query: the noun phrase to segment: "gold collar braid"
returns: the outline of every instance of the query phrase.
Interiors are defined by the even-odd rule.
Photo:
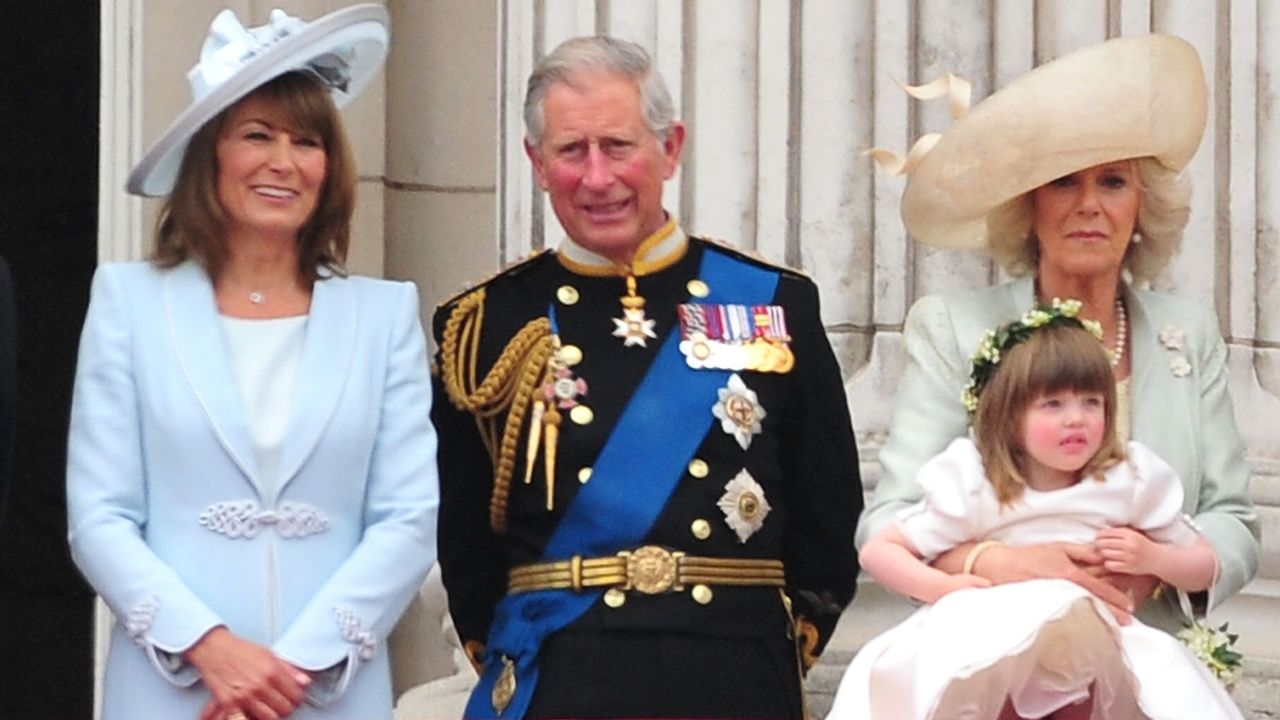
[[[554,338],[547,317],[535,318],[524,325],[504,348],[498,359],[478,387],[476,383],[477,366],[484,310],[485,290],[480,288],[463,298],[450,314],[443,331],[441,350],[443,383],[450,401],[458,409],[474,415],[483,441],[494,465],[494,482],[490,506],[490,523],[495,532],[502,533],[506,527],[506,510],[520,429],[534,393],[543,379],[549,358],[554,350]],[[508,413],[500,440],[497,431],[498,417],[504,412]]]

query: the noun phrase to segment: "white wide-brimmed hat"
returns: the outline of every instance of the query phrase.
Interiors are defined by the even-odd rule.
[[[1093,166],[1124,159],[1150,156],[1173,171],[1183,170],[1198,149],[1205,128],[1208,98],[1203,70],[1195,49],[1188,42],[1165,34],[1117,38],[1073,52],[1029,71],[973,108],[940,136],[909,172],[901,204],[902,217],[909,233],[919,241],[945,248],[972,248],[986,245],[986,216],[994,209],[1050,181]]]
[[[130,175],[126,187],[131,194],[163,197],[171,191],[191,136],[220,113],[268,81],[293,70],[310,70],[329,87],[335,104],[340,108],[364,90],[384,62],[389,45],[390,17],[382,5],[362,4],[339,10],[307,23],[278,9],[271,12],[269,24],[246,29],[232,10],[222,10],[212,21],[198,61],[188,74],[193,100],[139,162]]]

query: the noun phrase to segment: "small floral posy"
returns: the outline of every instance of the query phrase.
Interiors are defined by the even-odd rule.
[[[1042,305],[1028,311],[1017,321],[987,331],[980,342],[974,355],[970,379],[961,396],[964,406],[971,415],[976,411],[980,394],[993,375],[1005,352],[1012,347],[1027,340],[1035,330],[1051,325],[1070,324],[1082,327],[1102,341],[1102,328],[1098,322],[1077,317],[1083,305],[1079,300],[1054,298],[1049,306]]]
[[[1207,625],[1203,619],[1197,619],[1177,633],[1176,637],[1185,644],[1198,659],[1230,690],[1241,677],[1243,656],[1234,649],[1239,634],[1228,632],[1227,622],[1217,628]]]

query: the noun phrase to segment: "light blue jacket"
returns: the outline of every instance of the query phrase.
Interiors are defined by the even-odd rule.
[[[79,350],[68,452],[68,512],[73,559],[117,616],[106,673],[104,718],[196,717],[209,695],[180,654],[219,623],[307,670],[329,670],[309,691],[310,704],[292,717],[390,717],[392,701],[385,638],[436,558],[435,538],[438,497],[434,431],[429,421],[430,383],[415,286],[357,277],[325,279],[315,283],[276,490],[268,490],[260,478],[208,275],[192,262],[166,271],[145,263],[103,265],[96,274]]]
[[[1151,448],[1177,471],[1186,488],[1184,508],[1213,545],[1220,563],[1220,575],[1210,594],[1211,607],[1239,591],[1257,572],[1260,530],[1249,494],[1249,470],[1228,391],[1227,352],[1213,315],[1194,303],[1165,294],[1128,288],[1126,292],[1132,354],[1131,366],[1132,438]],[[881,479],[860,520],[856,539],[859,548],[900,510],[921,499],[916,477],[921,466],[955,439],[968,434],[968,415],[959,398],[970,374],[972,356],[985,330],[1015,320],[1035,304],[1032,278],[1026,277],[1002,285],[921,298],[909,311],[904,331],[907,365],[898,388],[887,441],[880,452]],[[1178,617],[1172,603],[1149,603],[1140,614],[1148,623],[1168,629],[1177,627]]]

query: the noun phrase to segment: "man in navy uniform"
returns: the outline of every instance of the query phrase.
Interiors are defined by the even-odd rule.
[[[527,154],[567,236],[555,250],[536,255],[442,305],[433,320],[438,347],[435,421],[441,440],[440,560],[456,629],[483,675],[467,709],[467,717],[803,717],[801,674],[817,657],[853,593],[858,568],[852,538],[863,501],[857,454],[839,370],[821,321],[817,287],[806,277],[687,234],[661,206],[662,186],[677,170],[685,138],[664,84],[643,48],[603,36],[569,40],[541,61],[529,80],[525,108]]]

